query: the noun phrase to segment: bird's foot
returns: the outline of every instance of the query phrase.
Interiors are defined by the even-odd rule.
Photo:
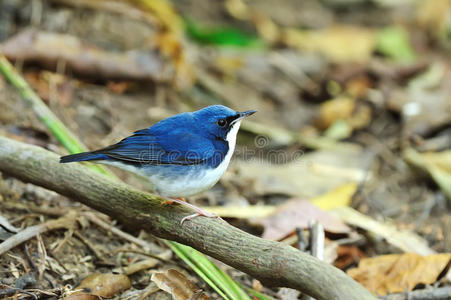
[[[190,220],[198,216],[203,216],[211,218],[218,218],[219,216],[215,214],[211,213],[208,212],[194,205],[187,202],[182,198],[178,198],[174,199],[168,199],[165,204],[170,204],[174,203],[174,202],[187,207],[190,208],[196,212],[194,214],[187,216],[183,218],[182,219],[180,224],[182,225],[185,221]]]
[[[174,203],[175,202],[179,203],[181,202],[175,201],[173,200],[179,200],[185,202],[186,202],[185,198],[181,197],[179,197],[175,199],[167,199],[165,202],[165,204],[170,205]]]
[[[182,226],[185,221],[190,220],[198,216],[203,216],[211,218],[219,218],[219,216],[213,213],[210,213],[197,207],[199,210],[198,212],[196,209],[196,213],[187,216],[183,218],[182,219],[180,223]]]

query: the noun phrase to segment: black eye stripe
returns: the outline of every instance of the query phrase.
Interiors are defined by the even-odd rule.
[[[217,120],[217,125],[221,127],[226,127],[226,126],[231,124],[237,119],[240,117],[240,114],[237,114],[237,115],[226,117],[225,119],[221,119]]]
[[[241,116],[238,114],[236,115],[227,117],[226,120],[228,124],[230,124],[235,120]]]

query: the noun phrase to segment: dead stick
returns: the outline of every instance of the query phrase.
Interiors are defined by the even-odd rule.
[[[8,251],[18,245],[38,235],[48,231],[63,228],[69,228],[73,225],[76,220],[76,215],[77,215],[75,211],[69,211],[69,213],[59,219],[53,220],[48,221],[42,224],[37,225],[28,227],[25,229],[10,237],[0,244],[0,255]]]
[[[264,240],[244,232],[232,226],[220,219],[199,217],[180,225],[181,219],[192,212],[180,206],[166,205],[164,199],[138,190],[125,184],[110,179],[105,176],[98,174],[79,164],[59,164],[59,156],[44,149],[15,141],[0,136],[0,171],[18,178],[26,182],[30,182],[60,193],[109,215],[129,226],[145,229],[156,236],[176,241],[190,246],[244,272],[258,279],[268,286],[282,286],[297,289],[320,300],[340,299],[353,300],[376,299],[373,295],[340,270],[330,265],[287,245],[272,241]]]
[[[386,296],[380,297],[381,300],[440,300],[451,299],[451,287],[445,287],[435,288],[430,287],[420,290],[416,290],[404,293],[395,294],[391,294]]]
[[[156,248],[156,247],[149,243],[144,240],[137,238],[132,235],[125,232],[109,224],[102,220],[94,213],[90,212],[83,213],[83,215],[90,221],[108,231],[110,231],[114,234],[124,239],[141,247],[145,249],[150,250],[153,252],[157,252],[160,250]]]

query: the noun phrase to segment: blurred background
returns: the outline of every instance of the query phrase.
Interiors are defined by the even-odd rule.
[[[234,159],[226,174],[214,188],[189,200],[197,205],[208,206],[234,225],[259,236],[284,242],[300,248],[302,232],[308,236],[312,220],[320,220],[326,235],[324,259],[345,271],[356,267],[361,259],[389,254],[417,253],[422,255],[451,252],[451,59],[451,0],[306,0],[302,1],[238,0],[217,1],[169,0],[160,1],[142,0],[117,1],[109,0],[0,0],[0,51],[15,67],[52,112],[90,149],[104,147],[173,114],[195,110],[211,104],[222,104],[239,111],[254,109],[259,112],[242,123]],[[142,259],[138,254],[119,249],[138,250],[130,243],[81,221],[81,238],[63,231],[55,231],[42,236],[51,260],[44,282],[34,279],[24,286],[48,289],[69,284],[75,286],[90,273],[111,271]],[[0,211],[15,227],[24,228],[54,217],[42,211],[80,209],[80,205],[48,191],[4,176],[1,182]],[[0,135],[44,147],[60,154],[69,153],[40,119],[33,107],[0,75]],[[409,257],[409,263],[422,264],[436,271],[426,279],[409,281],[408,286],[381,287],[364,276],[370,274],[379,284],[385,277],[372,269],[354,269],[350,274],[372,291],[382,295],[433,283],[447,286],[446,267],[451,259],[449,255],[438,262]],[[1,283],[13,286],[27,274],[27,253],[39,260],[38,241],[30,240],[27,250],[21,246],[0,256]],[[259,286],[255,280],[227,266],[222,266],[232,277],[245,285],[280,299],[297,299],[297,294]],[[132,275],[132,292],[142,290],[149,282],[151,268]],[[119,177],[132,185],[147,189],[142,181],[125,172],[111,169]],[[213,298],[220,297],[191,271],[184,271]],[[165,248],[150,236],[142,232],[140,237]],[[148,297],[169,297],[163,291]],[[100,254],[106,264],[98,264]],[[139,298],[128,289],[128,296]]]

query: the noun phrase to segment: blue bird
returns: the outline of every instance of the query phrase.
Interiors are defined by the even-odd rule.
[[[193,205],[180,200],[179,198],[194,195],[209,189],[216,184],[227,168],[235,148],[237,133],[243,118],[255,114],[255,110],[238,112],[221,105],[212,105],[194,112],[189,112],[178,114],[163,120],[145,129],[136,131],[132,136],[126,138],[115,144],[98,150],[64,156],[60,158],[60,163],[91,161],[114,166],[127,170],[147,179],[150,184],[150,188],[163,197],[170,198],[170,202],[176,202],[189,207],[196,211],[196,213],[182,219],[182,222],[200,215],[210,217],[217,217]]]

